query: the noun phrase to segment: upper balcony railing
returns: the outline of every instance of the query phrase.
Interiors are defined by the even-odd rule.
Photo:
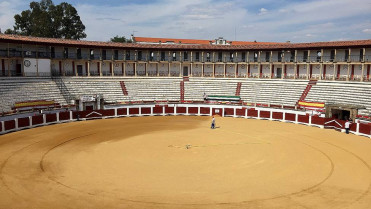
[[[109,53],[104,56],[99,53],[95,54],[70,52],[67,54],[63,52],[30,51],[24,50],[25,51],[17,50],[10,50],[2,49],[0,52],[0,57],[17,58],[41,58],[87,60],[117,60],[153,62],[158,62],[162,61],[167,62],[199,62],[208,63],[206,62],[215,63],[241,63],[247,62],[252,63],[256,62],[267,63],[271,62],[300,63],[314,63],[321,62],[325,63],[332,62],[371,62],[371,55],[362,56],[358,55],[351,55],[346,57],[344,54],[338,54],[338,56],[319,56],[315,55],[309,56],[300,56],[292,57],[290,53],[285,56],[279,58],[276,54],[271,57],[266,57],[264,53],[258,57],[252,57],[250,52],[250,57],[241,57],[241,53],[235,54],[232,57],[228,54],[221,57],[216,53],[211,53],[209,57],[201,53],[197,57],[195,53],[189,53],[185,57],[183,53],[177,53],[175,57],[169,56],[166,52],[164,57],[163,54],[155,53],[151,56],[148,52],[143,52],[141,55],[132,53],[128,56],[120,54],[115,54]]]

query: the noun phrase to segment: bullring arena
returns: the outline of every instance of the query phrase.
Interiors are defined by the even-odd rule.
[[[344,134],[333,130],[323,129],[290,123],[283,123],[274,121],[236,118],[216,118],[218,128],[214,130],[210,129],[210,116],[156,116],[94,120],[48,126],[12,133],[0,137],[1,180],[0,199],[1,208],[82,208],[358,208],[368,208],[371,203],[371,157],[369,153],[371,146],[370,140],[364,137]],[[191,147],[186,149],[188,143]]]
[[[0,208],[9,209],[116,208],[139,209],[222,209],[226,208],[337,209],[369,209],[371,204],[371,40],[299,43],[233,42],[225,40],[189,40],[133,37],[134,43],[120,43],[41,38],[0,34]],[[210,128],[213,115],[216,119],[216,129]]]

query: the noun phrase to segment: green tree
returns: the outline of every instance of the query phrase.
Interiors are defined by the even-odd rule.
[[[132,43],[132,40],[130,39],[126,39],[125,36],[119,36],[117,35],[109,40],[112,42],[127,43]]]
[[[15,24],[12,29],[7,29],[4,33],[11,34],[17,34],[29,36],[44,37],[58,38],[77,39],[86,38],[85,27],[80,18],[78,14],[76,9],[70,4],[64,2],[58,5],[53,4],[52,0],[42,0],[39,2],[31,2],[29,10],[22,11],[21,14],[17,14],[14,16]]]

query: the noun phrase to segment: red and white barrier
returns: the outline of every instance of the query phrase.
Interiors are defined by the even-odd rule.
[[[194,104],[168,104],[164,105],[146,104],[135,104],[133,105],[109,106],[102,110],[80,111],[75,111],[59,112],[51,114],[45,114],[20,118],[22,117],[7,121],[1,121],[0,128],[0,134],[4,134],[25,129],[41,126],[59,123],[75,121],[79,118],[83,120],[109,118],[124,117],[157,116],[174,115],[189,115],[204,116],[219,115],[223,117],[237,117],[258,119],[262,119],[301,124],[323,128],[332,128],[344,131],[344,125],[345,121],[322,118],[316,115],[312,116],[301,111],[260,107],[239,106],[229,105]],[[350,128],[350,132],[359,135],[366,136],[371,138],[371,124],[355,123]]]

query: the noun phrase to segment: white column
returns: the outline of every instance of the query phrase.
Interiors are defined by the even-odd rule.
[[[141,108],[143,107],[139,107],[139,116],[141,116]]]
[[[5,132],[5,126],[4,121],[1,121],[2,132]]]
[[[260,119],[260,110],[258,110],[258,119]]]
[[[151,113],[149,114],[153,115],[153,108],[155,107],[151,106]]]
[[[248,117],[247,112],[248,114],[248,109],[245,109],[245,116],[246,120]]]
[[[270,114],[270,119],[268,120],[273,120],[273,111],[271,109]]]
[[[361,80],[359,81],[363,82],[363,81],[364,77],[363,79],[364,75],[365,65],[366,64],[362,63],[361,77]]]
[[[356,133],[356,135],[359,135],[359,122],[357,122]]]
[[[46,114],[43,114],[43,124],[46,124]]]
[[[18,129],[19,125],[18,127],[18,118],[13,119],[15,120],[15,129]]]
[[[337,68],[336,64],[333,64],[334,69],[333,70],[333,79],[334,81],[337,75],[337,73],[336,66]]]
[[[224,106],[222,109],[222,117],[224,117]]]
[[[285,118],[285,114],[287,113],[283,112],[283,117],[282,121],[285,122],[286,121]]]
[[[70,111],[70,120],[73,120],[73,113],[74,112]]]
[[[210,116],[212,116],[212,107],[210,107]]]
[[[29,126],[32,127],[32,116],[29,116]]]
[[[119,116],[118,115],[117,110],[117,108],[114,109],[115,113],[115,117]]]
[[[234,108],[234,113],[233,117],[237,117],[236,114],[236,108]]]
[[[176,105],[174,105],[174,115],[177,115],[176,109]]]
[[[295,123],[298,123],[298,114],[296,112],[295,117]]]
[[[59,116],[60,112],[57,112],[56,115],[56,121],[59,122],[60,118],[59,120],[60,116],[60,114]]]
[[[186,106],[186,115],[188,115],[188,108],[190,107]]]
[[[198,116],[200,116],[200,106],[198,106]]]
[[[163,106],[162,109],[162,115],[165,116],[166,115],[165,110],[165,106]]]
[[[128,107],[127,110],[127,116],[131,115],[130,114],[130,107]]]
[[[309,124],[311,127],[312,123],[312,116],[310,114],[309,119]]]

